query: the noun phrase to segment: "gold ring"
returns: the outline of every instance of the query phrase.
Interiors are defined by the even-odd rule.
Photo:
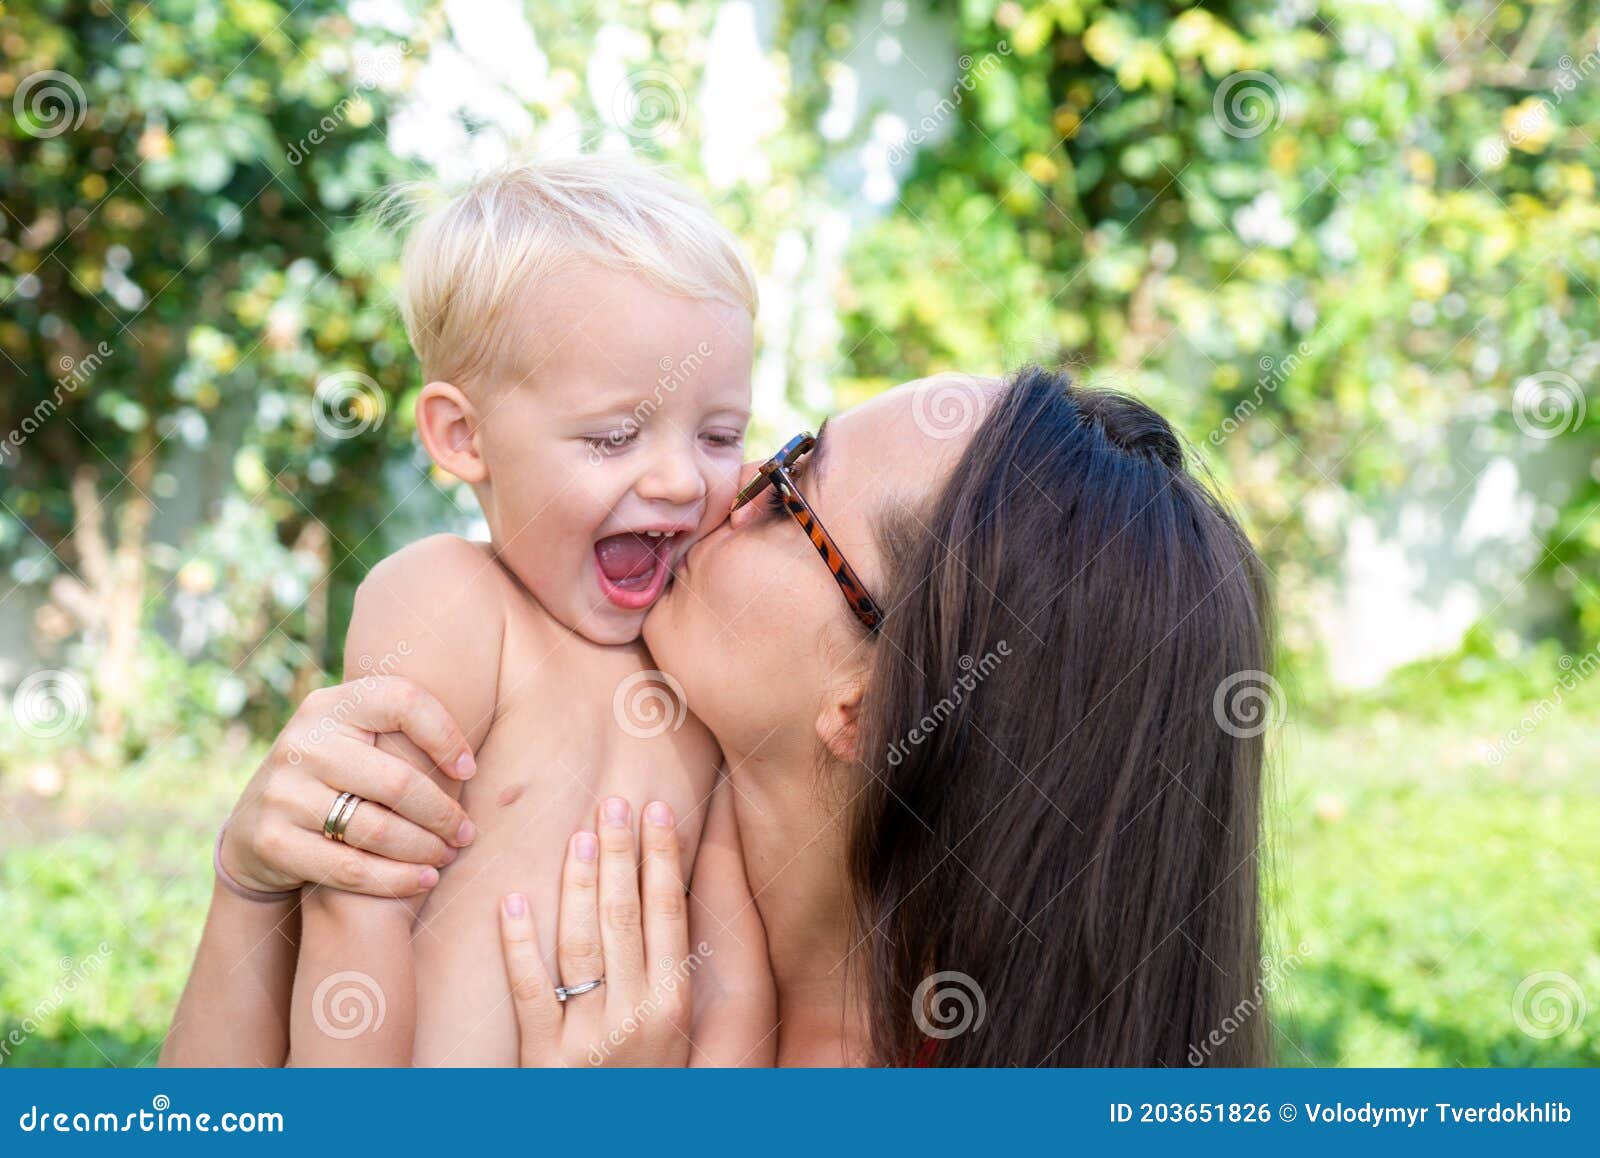
[[[341,792],[335,799],[325,819],[323,827],[323,835],[328,839],[332,840],[337,839],[335,835],[335,826],[344,807],[354,794],[347,792]]]
[[[345,833],[358,806],[364,799],[351,792],[340,816],[335,821],[332,828],[332,839],[341,843],[345,843]]]

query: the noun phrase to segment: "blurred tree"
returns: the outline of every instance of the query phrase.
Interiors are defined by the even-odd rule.
[[[1246,2],[1219,4],[964,0],[947,8],[960,27],[960,80],[905,131],[916,149],[896,206],[851,249],[844,336],[859,392],[942,368],[995,371],[1028,358],[1076,362],[1165,406],[1207,453],[1249,515],[1288,598],[1292,645],[1310,648],[1309,623],[1339,557],[1348,514],[1381,505],[1415,472],[1439,469],[1465,437],[1479,453],[1527,457],[1555,436],[1579,451],[1560,482],[1537,496],[1548,570],[1573,594],[1576,624],[1589,639],[1600,629],[1600,487],[1593,476],[1594,428],[1581,429],[1600,359],[1600,206],[1595,199],[1596,128],[1600,123],[1600,31],[1593,3],[1468,3],[1431,7]]]
[[[108,735],[123,730],[143,685],[135,669],[152,595],[149,531],[154,512],[179,483],[166,469],[172,454],[222,435],[243,445],[234,474],[247,499],[271,513],[261,532],[311,555],[308,584],[287,595],[235,657],[284,691],[323,661],[328,567],[359,567],[360,547],[331,550],[328,542],[360,544],[351,517],[377,497],[382,460],[398,440],[366,434],[406,382],[402,336],[387,301],[382,254],[342,218],[394,169],[382,133],[383,85],[406,61],[396,44],[367,43],[331,0],[175,0],[139,7],[47,0],[0,10],[0,92],[10,116],[0,134],[0,295],[0,350],[10,382],[0,393],[0,428],[12,434],[0,452],[6,499],[0,547],[26,560],[19,578],[54,577],[57,634],[78,630],[88,644],[98,729]],[[220,578],[202,567],[184,573],[182,588],[196,593]],[[279,617],[295,621],[287,633],[270,631]]]
[[[481,163],[495,134],[514,147],[632,148],[673,165],[708,196],[765,273],[757,410],[775,424],[937,369],[1000,370],[1028,358],[1074,362],[1148,397],[1182,420],[1250,518],[1287,595],[1292,647],[1305,652],[1350,518],[1460,451],[1524,457],[1547,446],[1569,455],[1536,510],[1548,575],[1570,592],[1577,629],[1600,631],[1600,492],[1586,407],[1599,356],[1600,236],[1592,126],[1600,123],[1600,54],[1594,4],[1472,1],[1441,10],[1372,5],[972,0],[740,4],[565,0],[526,6],[523,30],[497,10],[423,2],[354,7],[334,0],[169,0],[132,9],[83,0],[0,7],[0,461],[0,551],[17,583],[50,583],[40,634],[78,642],[104,736],[124,732],[152,680],[177,681],[201,712],[268,722],[336,657],[353,585],[381,552],[396,499],[417,491],[440,512],[470,505],[416,453],[408,409],[417,380],[390,297],[395,239],[358,211],[389,180]],[[922,56],[915,118],[877,108],[863,77],[911,44]],[[184,496],[185,462],[210,447],[226,458],[210,492]],[[181,542],[156,541],[166,504],[200,508]],[[498,70],[474,63],[501,42],[520,46]]]

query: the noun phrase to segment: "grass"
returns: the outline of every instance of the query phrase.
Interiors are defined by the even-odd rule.
[[[1526,706],[1481,706],[1453,720],[1421,722],[1384,710],[1341,726],[1287,731],[1270,893],[1279,958],[1288,962],[1302,943],[1307,951],[1286,975],[1288,1000],[1277,1007],[1280,1063],[1294,1065],[1600,1065],[1600,858],[1595,855],[1600,824],[1600,783],[1594,753],[1600,706],[1570,703],[1494,766],[1482,759],[1523,716]]]
[[[1527,704],[1484,701],[1447,719],[1413,717],[1373,707],[1341,722],[1291,722],[1279,736],[1270,843],[1273,985],[1268,1002],[1277,1026],[1279,1061],[1289,1065],[1600,1065],[1600,856],[1600,782],[1593,753],[1600,708],[1571,698],[1497,767],[1480,756],[1515,725]],[[261,755],[259,746],[237,742],[162,753],[109,774],[86,767],[69,771],[59,794],[42,797],[27,786],[43,765],[6,760],[0,787],[0,1065],[153,1065],[197,940],[210,890],[209,846],[214,829]],[[1513,1002],[1523,988],[1521,1020]]]

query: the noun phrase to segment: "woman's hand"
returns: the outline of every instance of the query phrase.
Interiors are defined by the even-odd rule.
[[[292,890],[306,883],[326,884],[348,891],[391,897],[410,897],[437,884],[437,866],[448,865],[476,833],[462,808],[431,780],[427,772],[374,746],[378,732],[404,732],[445,774],[464,780],[476,770],[465,736],[436,698],[402,676],[370,676],[310,693],[295,712],[243,793],[227,823],[221,850],[223,868],[244,887],[270,892]],[[350,821],[342,844],[324,837],[322,828],[332,803],[345,790],[365,799]]]
[[[512,892],[501,903],[501,925],[505,962],[520,1033],[521,1066],[684,1066],[690,1051],[690,981],[700,959],[689,951],[687,907],[673,813],[660,801],[645,808],[642,827],[643,861],[637,858],[629,803],[613,796],[600,807],[598,833],[578,832],[569,842],[562,878],[557,951],[559,983],[570,989],[603,977],[601,986],[560,1001],[542,958],[533,917],[525,895]]]

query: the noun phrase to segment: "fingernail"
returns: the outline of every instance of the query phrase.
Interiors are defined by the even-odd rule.
[[[505,896],[503,900],[504,909],[507,916],[514,918],[519,918],[525,915],[527,908],[526,898],[523,894],[514,892]]]
[[[476,830],[470,819],[463,819],[456,833],[456,842],[458,846],[463,846],[469,843],[475,838]]]
[[[439,873],[433,866],[426,866],[419,872],[419,884],[424,889],[428,889],[433,887],[439,882]]]
[[[454,766],[455,775],[461,779],[469,778],[476,772],[476,765],[474,755],[469,751],[464,751],[457,759]]]
[[[608,824],[615,826],[623,826],[627,824],[629,817],[629,806],[627,801],[619,797],[611,797],[606,800],[603,809],[603,815]]]
[[[443,859],[443,865],[448,865],[452,863],[458,855],[458,850],[447,846],[444,853]]]
[[[670,826],[673,821],[673,814],[668,805],[661,801],[657,801],[650,804],[646,810],[645,817],[648,822],[654,825],[664,827]]]
[[[578,832],[574,838],[574,852],[581,861],[591,862],[596,859],[598,851],[598,842],[595,834],[587,832]]]

